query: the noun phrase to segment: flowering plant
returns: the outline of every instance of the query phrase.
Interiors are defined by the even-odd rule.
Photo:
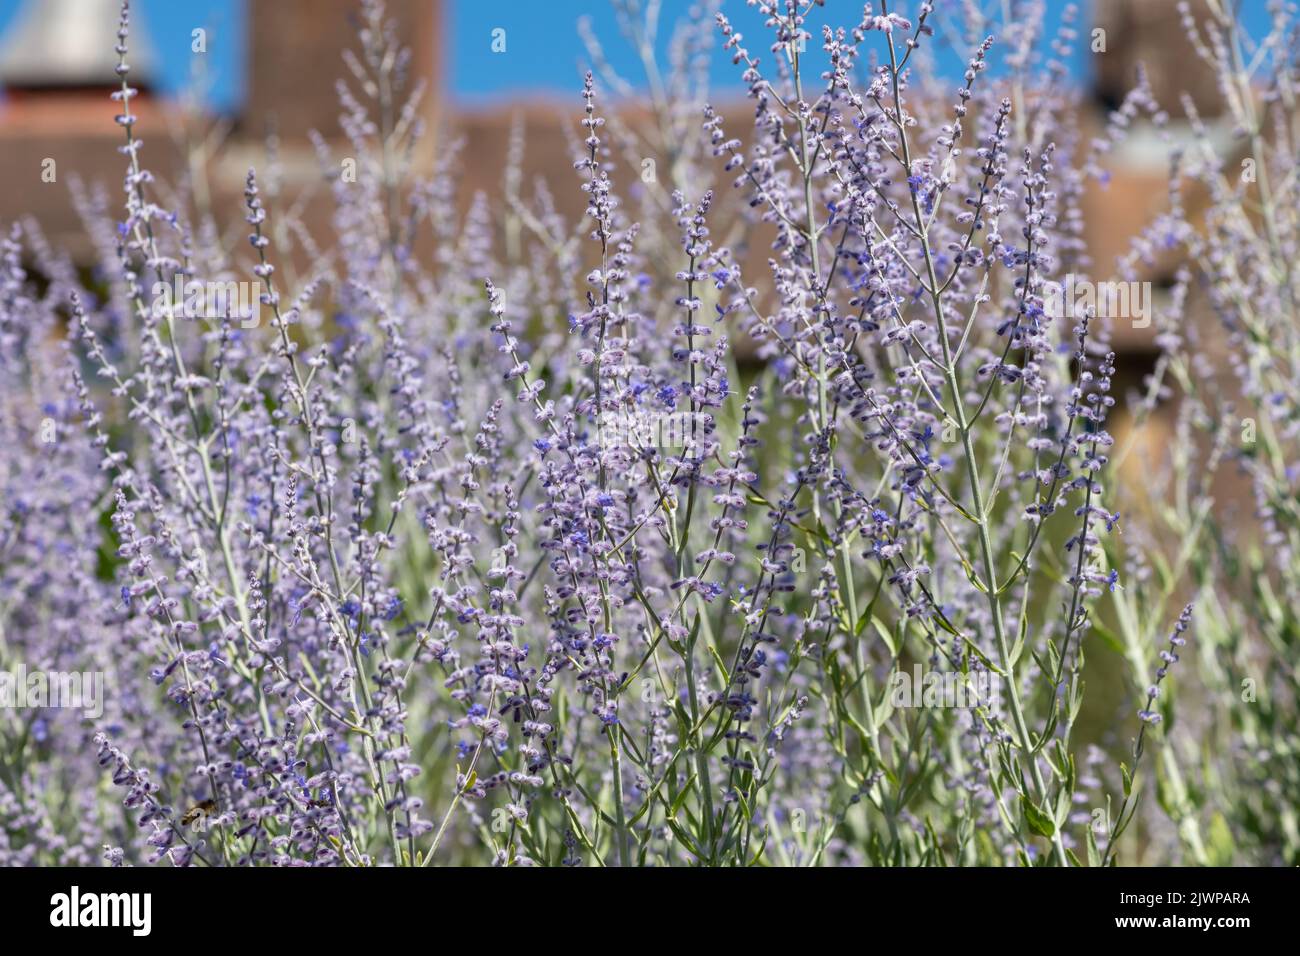
[[[725,16],[700,14],[678,32],[679,95],[655,99],[658,136],[608,115],[597,74],[586,75],[573,167],[587,214],[569,225],[545,189],[526,201],[515,154],[496,209],[483,197],[457,218],[454,146],[422,168],[420,111],[395,32],[370,0],[340,99],[356,176],[341,178],[324,140],[336,240],[311,235],[281,209],[274,163],[245,180],[246,247],[232,248],[192,196],[163,199],[134,130],[126,5],[118,36],[125,211],[81,197],[101,279],[88,285],[32,226],[6,241],[0,313],[5,660],[107,675],[103,714],[7,717],[0,789],[0,861],[226,865],[1110,864],[1120,858],[1143,796],[1144,749],[1159,747],[1165,782],[1180,760],[1164,739],[1177,659],[1202,625],[1160,601],[1133,613],[1122,568],[1148,560],[1119,545],[1109,430],[1117,360],[1098,309],[1062,310],[1054,283],[1093,274],[1082,244],[1083,194],[1131,121],[1159,110],[1142,82],[1091,140],[1060,119],[1078,106],[1062,60],[1076,36],[1071,13],[1050,36],[1039,4],[1020,4],[998,40],[948,27],[970,54],[955,94],[926,73],[940,27],[933,3],[870,2],[854,24],[810,30],[819,2],[752,0],[769,29],[761,58]],[[1118,760],[1079,743],[1086,674],[1114,646],[1137,681]],[[1278,277],[1290,234],[1264,245],[1238,295],[1230,255],[1185,224],[1178,234],[1233,311]],[[743,132],[703,92],[710,32],[740,72],[754,110]],[[674,148],[668,188],[627,188],[617,154],[649,144]],[[187,283],[253,283],[255,298],[194,322],[177,291]],[[1195,849],[1196,811],[1186,794],[1159,804]],[[1271,639],[1294,641],[1289,601],[1271,589]],[[1294,828],[1260,834],[1256,854],[1295,857]],[[26,242],[50,280],[40,292],[22,264]],[[1282,458],[1257,470],[1266,491],[1282,481]],[[40,442],[30,408],[50,421],[58,440]],[[1294,721],[1294,679],[1276,719]],[[1250,724],[1263,746],[1278,723]]]

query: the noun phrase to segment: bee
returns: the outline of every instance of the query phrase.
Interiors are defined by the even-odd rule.
[[[210,799],[205,799],[187,810],[181,817],[181,823],[186,826],[201,827],[206,819],[216,812],[216,802]]]

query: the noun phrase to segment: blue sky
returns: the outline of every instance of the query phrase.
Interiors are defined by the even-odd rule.
[[[527,89],[529,78],[537,77],[544,91],[577,92],[589,56],[576,28],[580,18],[587,17],[610,62],[629,80],[642,83],[644,76],[636,67],[634,51],[621,37],[617,16],[608,0],[508,0],[484,3],[453,0],[451,32],[454,42],[449,48],[451,85],[456,95],[469,100],[496,95],[507,89]],[[770,32],[763,25],[763,18],[742,0],[724,0],[721,8],[744,38],[743,44],[761,63],[772,64]],[[815,11],[807,26],[815,39],[808,43],[818,72],[828,63],[820,50],[821,25],[855,26],[862,13],[862,0],[828,0],[825,10]],[[741,71],[720,48],[721,41],[716,33],[710,80],[713,87],[742,90]],[[669,45],[672,24],[693,6],[692,0],[662,0],[658,46],[662,52]],[[941,60],[943,73],[959,78],[970,51],[963,51],[960,58],[945,48]],[[497,25],[507,29],[507,52],[503,55],[491,51],[491,32]],[[1074,66],[1080,74],[1084,68],[1083,46]],[[917,6],[916,0],[904,0],[903,9]],[[953,4],[956,0],[938,0],[938,5]]]
[[[617,65],[629,62],[632,53],[619,37],[616,15],[607,0],[446,0],[447,20],[443,28],[447,89],[453,98],[471,104],[522,95],[575,96],[587,54],[575,28],[580,17],[587,14],[610,59]],[[135,16],[143,16],[161,68],[163,89],[174,92],[186,86],[192,69],[191,30],[202,25],[209,30],[209,40],[205,63],[212,80],[208,100],[214,108],[225,111],[237,110],[242,97],[246,5],[242,0],[134,0]],[[740,0],[724,0],[724,9],[744,34],[750,50],[770,63],[760,19]],[[720,51],[715,51],[712,80],[716,87],[738,89],[738,71]],[[691,0],[662,0],[661,39],[666,44],[670,23],[690,7]],[[849,21],[861,13],[859,0],[828,0],[833,22]],[[0,0],[0,31],[8,27],[24,0]],[[1248,25],[1257,27],[1263,16],[1264,0],[1244,0]],[[1071,66],[1076,76],[1086,75],[1085,33]],[[961,60],[953,53],[942,59],[944,73],[960,74]],[[492,52],[493,29],[505,28],[506,52]],[[1060,10],[1063,0],[1049,0],[1049,7]],[[640,81],[638,72],[628,69],[628,79]],[[956,0],[938,0],[939,7]]]
[[[193,67],[191,48],[191,30],[203,26],[208,32],[208,49],[205,66],[213,81],[207,100],[215,107],[224,110],[236,108],[241,101],[244,47],[244,4],[238,0],[132,0],[132,21],[143,17],[160,68],[163,89],[176,93],[188,85]],[[0,0],[0,32],[9,29],[28,0]],[[116,0],[91,0],[117,9]],[[115,37],[105,37],[105,43],[111,47]]]

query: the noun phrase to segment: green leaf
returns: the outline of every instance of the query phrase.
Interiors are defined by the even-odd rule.
[[[962,562],[963,569],[972,585],[982,593],[987,594],[989,589],[981,582],[970,563],[963,559]]]
[[[882,624],[878,618],[872,617],[871,622],[878,635],[889,649],[892,657],[897,658],[899,649],[890,630]]]
[[[1008,669],[1014,670],[1017,662],[1023,650],[1027,636],[1028,622],[1026,617],[1021,617],[1017,638],[1010,652],[1008,660]]]
[[[696,779],[696,775],[692,774],[683,787],[681,791],[672,803],[668,816],[674,819],[692,792],[690,788]]]
[[[1063,827],[1067,820],[1072,807],[1071,792],[1068,788],[1062,788],[1058,796],[1055,817],[1055,827]]]
[[[932,848],[939,862],[939,866],[947,866],[948,862],[941,842],[928,815],[925,824]]]
[[[1056,827],[1051,817],[1043,811],[1027,797],[1022,794],[1021,799],[1022,812],[1026,822],[1032,832],[1043,837],[1051,838],[1056,833]]]
[[[720,673],[723,680],[723,686],[730,686],[730,678],[726,666],[714,647],[710,644],[708,649]]]
[[[693,856],[702,861],[704,857],[699,849],[687,834],[678,824],[675,819],[669,818],[665,821],[676,838],[678,842],[690,852]]]

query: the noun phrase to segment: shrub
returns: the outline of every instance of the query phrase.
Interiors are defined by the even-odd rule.
[[[1110,144],[1155,103],[1142,82],[1091,141],[1066,119],[1079,107],[1061,59],[1075,37],[1071,12],[1050,37],[1038,4],[1025,4],[999,44],[977,35],[956,94],[919,70],[936,43],[931,3],[903,16],[883,1],[851,27],[809,31],[810,4],[759,0],[774,68],[763,65],[724,16],[682,27],[674,56],[698,71],[710,27],[742,75],[755,111],[753,130],[734,131],[691,83],[657,102],[659,129],[685,135],[660,187],[627,189],[617,155],[639,133],[610,122],[595,76],[586,76],[574,166],[587,216],[571,229],[544,190],[525,200],[515,158],[495,210],[484,196],[458,221],[452,148],[423,171],[416,94],[405,91],[405,60],[378,3],[367,2],[341,116],[358,175],[342,180],[323,140],[337,238],[307,236],[252,170],[244,194],[249,247],[226,248],[213,219],[185,199],[165,205],[133,127],[126,6],[118,38],[126,196],[122,222],[90,195],[82,201],[103,281],[87,285],[27,227],[48,286],[40,293],[21,265],[23,229],[7,243],[1,324],[5,601],[0,607],[7,662],[107,675],[102,715],[8,718],[0,794],[5,862],[151,862],[217,865],[1111,864],[1145,792],[1143,749],[1158,748],[1165,786],[1180,760],[1166,738],[1173,664],[1207,622],[1160,599],[1118,623],[1094,621],[1098,605],[1132,610],[1123,568],[1150,560],[1116,544],[1108,425],[1116,360],[1097,309],[1061,310],[1059,282],[1096,279],[1082,249],[1082,194]],[[1080,738],[1086,664],[1116,646],[1135,682],[1122,764]],[[1182,226],[1181,240],[1222,288],[1226,251]],[[1294,826],[1258,823],[1255,856],[1294,852]],[[1212,805],[1205,795],[1159,801],[1194,851],[1195,803]],[[1259,284],[1276,283],[1288,238],[1245,260]],[[1293,641],[1287,590],[1272,592],[1266,637]],[[1253,749],[1268,748],[1278,723],[1248,717]],[[52,421],[58,441],[40,443],[31,408]],[[819,41],[828,67],[815,76],[805,49]],[[188,300],[187,282],[232,294]],[[66,317],[62,359],[48,347]],[[1191,591],[1213,589],[1209,561]]]

